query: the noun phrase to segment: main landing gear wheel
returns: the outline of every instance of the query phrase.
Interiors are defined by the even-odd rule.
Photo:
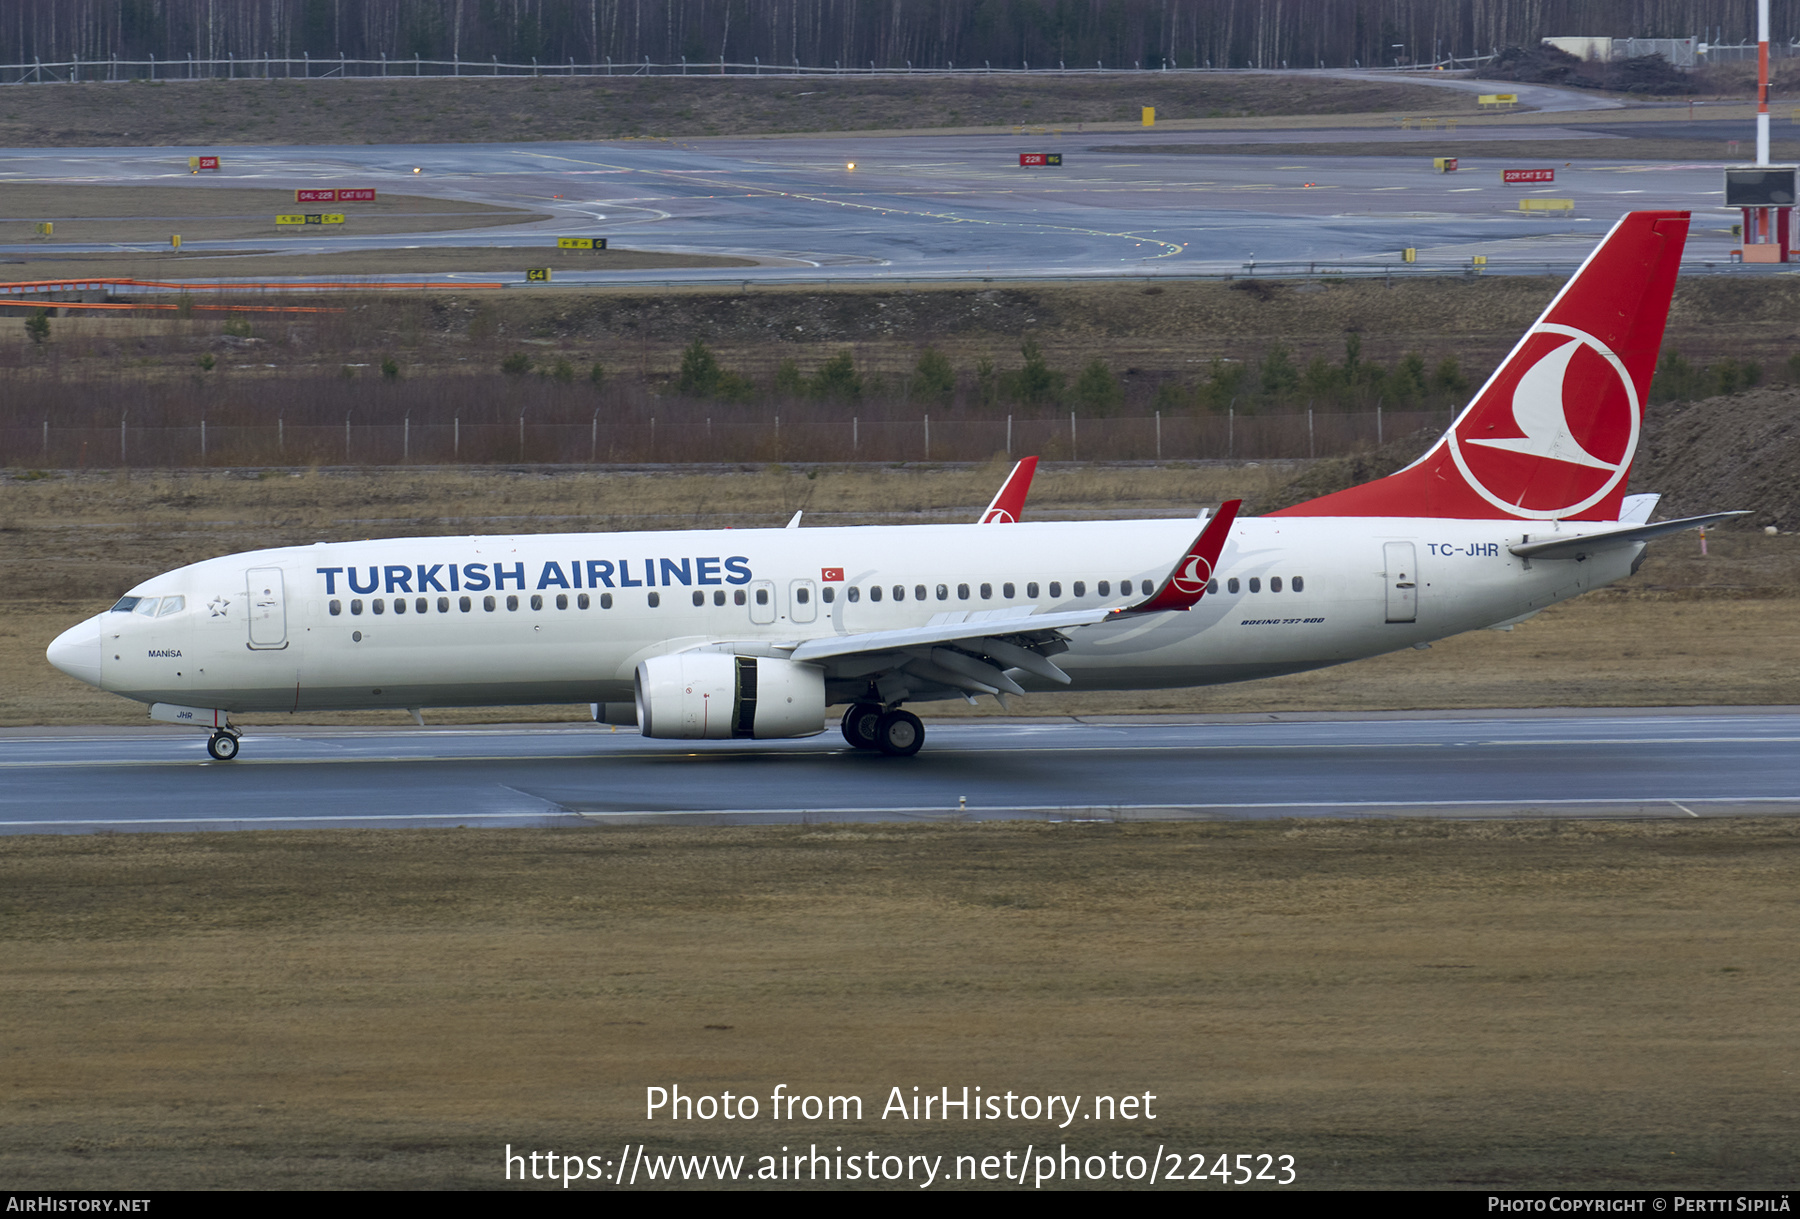
[[[220,761],[229,761],[235,758],[239,751],[239,738],[233,734],[219,731],[210,737],[207,744],[207,750],[211,757]]]
[[[907,711],[896,709],[883,714],[877,722],[875,730],[876,745],[882,752],[891,756],[908,757],[918,753],[924,741],[924,728],[918,717]]]
[[[878,704],[859,703],[851,706],[844,714],[841,727],[844,738],[852,747],[865,750],[874,750],[878,748],[876,733],[877,725],[882,715],[882,708]]]

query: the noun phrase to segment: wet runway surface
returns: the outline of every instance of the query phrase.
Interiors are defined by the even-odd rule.
[[[201,736],[150,729],[18,730],[0,734],[0,833],[77,833],[209,829],[616,824],[731,824],[989,819],[1256,819],[1302,817],[1701,817],[1800,813],[1800,710],[1534,714],[1209,721],[1188,717],[1083,723],[1066,720],[929,722],[925,750],[910,760],[852,751],[836,733],[792,742],[657,742],[602,727],[251,730],[235,762],[210,762]]]
[[[13,182],[292,188],[349,184],[533,209],[552,219],[453,232],[358,236],[353,217],[341,235],[183,243],[185,252],[253,247],[277,253],[441,246],[518,246],[531,263],[551,262],[557,283],[779,282],[1086,277],[1243,273],[1253,262],[1267,274],[1315,263],[1367,270],[1400,263],[1400,250],[1416,248],[1420,266],[1462,265],[1484,253],[1491,271],[1570,270],[1625,210],[1649,208],[1716,208],[1723,198],[1719,165],[1565,161],[1554,156],[1559,141],[1595,139],[1598,127],[1486,127],[1448,134],[1397,130],[1383,129],[1249,132],[1084,132],[1046,129],[1015,135],[840,136],[583,143],[257,148],[226,149],[222,173],[196,178],[186,171],[187,149],[12,150],[0,155],[0,185]],[[769,266],[598,273],[553,250],[558,236],[604,236],[620,247],[756,257]],[[1192,155],[1154,151],[1168,146],[1218,148],[1237,142],[1364,142],[1393,141],[1393,157]],[[1536,158],[1479,161],[1452,175],[1432,170],[1435,145],[1444,140],[1530,140],[1544,151]],[[1730,214],[1703,212],[1688,245],[1688,263],[1727,262]],[[1554,165],[1554,184],[1503,185],[1500,169]],[[524,262],[518,272],[402,276],[407,280],[524,282]],[[1536,196],[1572,199],[1573,211],[1525,216],[1519,201]],[[1024,152],[1061,152],[1061,168],[1020,168]],[[89,243],[57,245],[60,251],[153,248]],[[244,257],[242,279],[288,279],[258,276],[255,257]],[[41,245],[16,245],[4,252],[43,254]]]

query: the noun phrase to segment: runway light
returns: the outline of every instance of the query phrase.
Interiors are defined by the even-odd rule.
[[[847,170],[854,171],[856,167],[856,163],[852,161],[847,163]]]
[[[413,174],[418,174],[422,172],[422,169],[419,167],[415,167],[411,170]]]

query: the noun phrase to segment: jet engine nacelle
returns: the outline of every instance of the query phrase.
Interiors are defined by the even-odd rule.
[[[823,668],[785,659],[696,652],[654,657],[639,663],[635,676],[636,719],[643,736],[670,739],[788,738],[820,734],[825,728],[826,701]]]

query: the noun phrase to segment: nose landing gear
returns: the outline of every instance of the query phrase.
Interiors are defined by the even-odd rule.
[[[212,758],[219,761],[231,761],[238,755],[240,744],[238,733],[221,730],[212,734],[207,743],[207,751]]]

